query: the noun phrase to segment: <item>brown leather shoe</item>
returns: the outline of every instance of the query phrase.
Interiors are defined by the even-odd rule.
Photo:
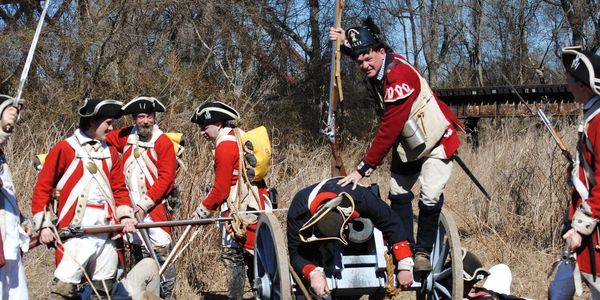
[[[415,252],[414,263],[414,272],[429,272],[433,269],[432,268],[430,260],[429,255],[423,252],[417,252],[416,254]]]

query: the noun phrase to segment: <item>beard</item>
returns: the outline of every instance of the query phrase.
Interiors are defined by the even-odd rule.
[[[141,138],[146,139],[150,138],[150,137],[152,133],[153,126],[151,125],[144,125],[142,126],[137,126],[138,132],[138,134]]]

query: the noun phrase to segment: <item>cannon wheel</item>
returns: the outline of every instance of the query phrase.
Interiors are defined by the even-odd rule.
[[[418,300],[433,300],[444,299],[461,300],[463,291],[463,266],[460,239],[457,227],[452,217],[448,212],[442,211],[439,221],[439,226],[433,250],[431,254],[432,270],[423,281],[422,288],[417,293]],[[451,279],[451,290],[448,290],[446,283]]]
[[[254,290],[256,299],[269,300],[291,299],[291,283],[290,279],[288,257],[285,245],[285,241],[282,229],[279,221],[273,213],[265,213],[260,215],[258,222],[256,231],[254,257]]]

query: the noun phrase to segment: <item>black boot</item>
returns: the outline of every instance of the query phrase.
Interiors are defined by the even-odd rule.
[[[406,194],[395,195],[389,194],[388,197],[390,201],[390,207],[402,221],[405,230],[408,234],[408,240],[411,245],[414,245],[413,220],[412,201],[414,198],[414,193],[410,192]]]
[[[438,202],[433,206],[427,206],[422,203],[424,202],[419,202],[419,213],[418,222],[417,239],[417,243],[415,247],[415,251],[420,251],[428,253],[432,250],[434,241],[436,237],[439,224],[439,217],[441,213],[442,208],[444,199],[443,200],[443,195],[441,195]]]

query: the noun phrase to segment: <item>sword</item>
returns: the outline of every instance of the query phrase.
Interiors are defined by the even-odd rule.
[[[21,101],[21,97],[28,74],[32,61],[33,57],[41,31],[47,11],[49,6],[50,0],[46,0],[45,4],[38,23],[36,29],[26,60],[22,73],[21,73],[19,85],[15,96],[13,99],[13,106],[18,109]],[[14,124],[9,124],[3,129],[7,132],[12,132]]]
[[[463,170],[466,174],[484,195],[487,199],[491,201],[491,197],[490,196],[486,190],[466,165],[462,159],[456,154],[454,154],[452,158],[453,158]]]

